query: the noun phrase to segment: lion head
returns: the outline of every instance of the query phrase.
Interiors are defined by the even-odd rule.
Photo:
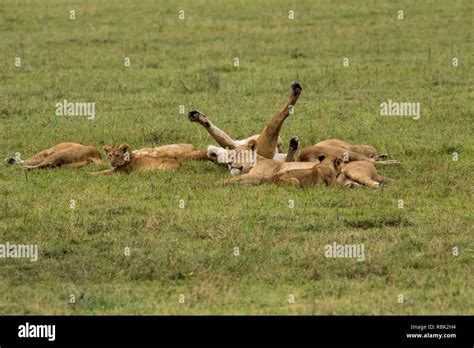
[[[327,156],[323,154],[319,154],[318,156],[319,164],[319,168],[324,167],[325,167],[335,174],[336,179],[341,174],[342,170],[343,161],[339,158],[335,156],[331,156],[331,155]]]
[[[248,173],[256,164],[257,158],[257,154],[256,150],[257,144],[256,140],[251,140],[244,144],[239,146],[234,149],[227,151],[226,158],[226,163],[231,172],[231,175],[234,176]]]
[[[126,165],[130,162],[131,158],[130,146],[127,144],[122,144],[117,146],[111,147],[107,145],[103,147],[105,153],[108,161],[112,167],[118,167]]]

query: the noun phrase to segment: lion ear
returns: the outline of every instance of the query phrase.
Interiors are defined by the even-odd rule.
[[[337,170],[335,171],[340,171],[342,163],[343,163],[341,159],[339,158],[335,158],[333,161],[335,169]]]
[[[129,152],[130,148],[131,147],[127,144],[122,144],[117,148],[120,150],[124,153]]]
[[[105,145],[104,144],[103,149],[105,153],[106,154],[107,154],[111,151],[111,147],[107,145]]]
[[[253,151],[255,151],[257,147],[257,141],[254,139],[250,140],[247,144],[247,148]]]
[[[318,154],[318,160],[321,162],[325,159],[325,155],[324,154],[320,154],[319,156]]]

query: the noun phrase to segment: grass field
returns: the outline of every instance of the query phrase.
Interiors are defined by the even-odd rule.
[[[472,205],[474,160],[473,113],[474,39],[472,30],[474,5],[471,1],[245,1],[233,4],[226,1],[6,1],[0,2],[0,133],[2,158],[20,152],[23,158],[62,141],[75,141],[100,147],[127,142],[134,148],[189,142],[200,148],[215,143],[204,130],[179,113],[179,105],[198,109],[237,139],[259,132],[270,118],[286,101],[291,81],[299,81],[304,89],[294,112],[281,131],[286,145],[292,135],[299,135],[301,148],[332,138],[371,145],[401,161],[403,165],[380,168],[383,174],[397,181],[383,190],[317,187],[301,189],[268,185],[223,187],[222,180],[230,176],[227,170],[206,162],[185,161],[180,173],[149,173],[93,178],[88,173],[98,168],[44,170],[29,173],[27,178],[19,166],[0,165],[2,205],[0,212],[0,243],[39,244],[39,261],[24,259],[0,259],[0,314],[474,314]],[[421,103],[421,118],[379,116],[380,103],[389,100]],[[96,103],[96,118],[55,116],[55,104],[64,100]],[[365,244],[365,260],[325,258],[325,245],[334,243]],[[287,19],[289,10],[294,10],[295,20]],[[185,20],[178,19],[179,11],[184,10]],[[398,10],[404,10],[404,19],[398,19]],[[124,66],[124,58],[130,58],[130,67]],[[234,58],[239,58],[240,67],[234,67]],[[15,58],[21,58],[21,66],[15,66]],[[346,56],[350,66],[342,66]],[[74,9],[75,20],[68,18]]]

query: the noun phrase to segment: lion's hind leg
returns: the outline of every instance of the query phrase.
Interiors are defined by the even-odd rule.
[[[33,165],[27,165],[23,166],[24,171],[25,170],[42,169],[52,168],[57,167],[59,167],[63,164],[59,162],[54,162],[47,159],[46,160],[39,164]]]
[[[274,115],[270,121],[260,134],[258,138],[257,154],[263,157],[271,159],[273,158],[278,141],[281,128],[285,120],[289,115],[291,110],[296,103],[301,93],[302,89],[301,85],[295,81],[291,86],[291,92],[287,103],[280,112]]]
[[[76,162],[64,164],[62,167],[65,168],[81,168],[86,166],[90,164],[91,162],[90,160],[86,160],[84,161]]]
[[[382,183],[376,180],[378,174],[375,175],[375,177],[368,171],[364,168],[354,167],[346,167],[344,171],[346,178],[353,182],[367,186],[373,188],[378,188],[382,186]],[[351,184],[346,181],[345,184]],[[350,163],[355,163],[354,161]]]
[[[35,166],[40,164],[50,155],[51,151],[49,148],[48,150],[44,150],[36,154],[25,160],[21,160],[19,153],[15,157],[11,157],[5,158],[5,162],[8,164],[23,164],[27,166]]]
[[[202,125],[215,140],[218,144],[224,148],[234,149],[237,145],[235,140],[233,139],[226,133],[217,127],[203,114],[195,110],[193,110],[188,113],[188,119],[192,122],[196,122]]]
[[[344,182],[343,187],[348,188],[354,188],[362,186],[362,185],[352,180],[349,180],[347,178]]]

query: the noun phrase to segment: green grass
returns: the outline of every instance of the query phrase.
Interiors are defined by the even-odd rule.
[[[248,1],[232,4],[226,1],[48,1],[3,1],[0,5],[0,85],[1,155],[6,157],[20,151],[23,158],[62,141],[74,141],[99,147],[127,142],[134,148],[189,142],[201,149],[214,142],[205,131],[177,112],[180,105],[200,110],[236,138],[257,133],[286,100],[291,81],[298,80],[304,88],[294,114],[286,121],[281,134],[286,144],[292,135],[299,135],[302,148],[331,137],[371,145],[401,161],[403,165],[381,168],[382,173],[397,182],[381,190],[316,187],[305,190],[271,185],[222,187],[222,180],[231,174],[211,163],[185,161],[181,173],[148,173],[107,177],[89,177],[92,167],[75,170],[48,170],[29,173],[27,180],[20,167],[0,165],[2,204],[0,211],[0,243],[38,243],[41,257],[36,263],[23,259],[0,259],[0,314],[473,314],[473,150],[474,53],[472,23],[474,7],[472,1]],[[63,100],[96,102],[96,117],[91,125],[85,117],[56,117],[55,104]],[[421,103],[421,118],[378,116],[379,104],[387,100]],[[365,261],[325,258],[324,245],[334,243],[365,244]],[[123,67],[124,56],[131,58],[131,67]],[[180,9],[185,10],[186,20],[177,20]],[[296,20],[288,20],[288,10],[294,9]],[[240,57],[240,68],[233,67],[233,57]],[[406,13],[403,21],[396,18],[400,8]],[[69,20],[69,10],[76,10],[76,20]],[[452,67],[452,57],[459,57],[459,67]],[[76,304],[69,304],[69,294],[76,294]],[[343,67],[342,58],[349,57],[350,67]],[[295,304],[288,303],[288,294],[295,294]],[[14,66],[16,56],[23,60],[20,68]],[[76,200],[76,209],[69,209],[69,200]],[[288,209],[288,200],[295,200],[295,209]],[[131,247],[131,256],[124,256],[124,248]],[[397,303],[399,293],[404,295],[404,304]],[[179,303],[179,294],[185,294],[185,304]],[[459,161],[452,161],[453,152],[459,153]],[[452,248],[459,248],[459,256],[453,257]],[[185,209],[179,209],[179,200],[185,200]],[[404,200],[404,210],[397,206],[400,199]],[[241,255],[232,254],[237,246]]]

